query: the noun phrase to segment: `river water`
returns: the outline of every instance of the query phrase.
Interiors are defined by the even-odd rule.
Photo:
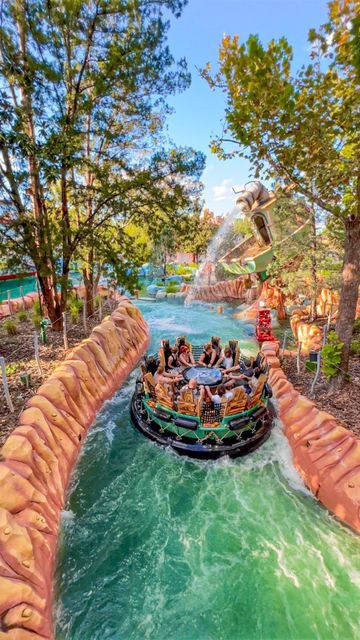
[[[103,408],[90,431],[75,470],[66,510],[63,514],[57,571],[56,640],[252,640],[313,640],[359,639],[360,551],[359,539],[349,530],[338,523],[306,490],[292,465],[288,446],[280,425],[276,425],[269,440],[256,452],[244,458],[205,463],[187,460],[148,441],[131,426],[128,409],[135,378],[134,374]],[[153,348],[157,349],[161,337],[173,338],[184,333],[198,344],[213,334],[238,338],[245,352],[256,351],[250,328],[226,315],[222,317],[205,307],[183,307],[168,303],[138,303],[151,327]]]

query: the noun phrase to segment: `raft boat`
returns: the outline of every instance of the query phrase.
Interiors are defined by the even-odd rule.
[[[143,365],[141,375],[137,381],[130,407],[130,412],[133,424],[143,435],[163,446],[169,446],[179,454],[201,459],[216,459],[223,456],[238,457],[254,451],[269,437],[273,420],[273,414],[269,403],[272,393],[267,381],[266,366],[262,365],[262,371],[252,392],[249,396],[241,386],[233,389],[233,398],[218,405],[196,402],[191,389],[179,394],[176,402],[161,385],[155,385],[152,373]],[[183,371],[184,380],[196,379],[199,384],[208,385],[213,388],[221,384],[223,375],[219,368],[210,369],[194,365]],[[193,353],[203,348],[190,346]],[[159,356],[152,356],[155,361],[159,362]]]

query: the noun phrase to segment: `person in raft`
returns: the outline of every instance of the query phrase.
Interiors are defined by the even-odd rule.
[[[209,342],[204,346],[204,350],[199,359],[198,364],[204,367],[206,367],[210,368],[213,366],[216,356],[216,352],[211,343]]]
[[[189,349],[186,345],[182,345],[180,348],[179,353],[179,361],[180,365],[183,369],[188,367],[191,365],[195,365],[195,361]]]
[[[155,384],[161,383],[167,386],[174,386],[177,382],[181,382],[184,378],[182,376],[175,373],[166,372],[163,366],[159,365],[153,377],[154,377]]]
[[[170,370],[179,368],[180,365],[179,360],[179,352],[177,347],[176,345],[172,347],[171,348],[171,353],[169,356],[167,363],[167,368]]]
[[[207,386],[206,385],[205,390],[207,395],[214,405],[218,405],[226,402],[234,397],[234,393],[223,385],[222,385],[217,388],[216,393],[212,393],[211,387]]]
[[[233,367],[233,356],[232,352],[230,348],[226,348],[224,352],[224,356],[221,362],[220,367],[225,369],[227,371]]]
[[[196,379],[192,378],[191,378],[188,383],[181,388],[181,393],[184,391],[188,390],[192,391],[195,402],[201,401],[204,399],[205,393],[205,389],[203,385],[199,385]]]

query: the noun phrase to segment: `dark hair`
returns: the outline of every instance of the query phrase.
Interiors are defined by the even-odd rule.
[[[224,395],[222,394],[226,393],[226,389],[224,385],[220,385],[217,390],[219,395]]]

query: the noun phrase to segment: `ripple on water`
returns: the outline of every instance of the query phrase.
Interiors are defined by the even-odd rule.
[[[360,590],[359,542],[355,535],[335,521],[310,495],[292,465],[289,448],[279,424],[261,449],[242,459],[203,463],[187,460],[146,440],[129,425],[128,402],[134,379],[133,375],[115,397],[105,405],[89,434],[75,471],[67,511],[63,514],[58,571],[57,638],[67,640],[199,640],[306,639],[360,638],[358,605]],[[254,343],[242,337],[241,324],[214,314],[205,314],[204,308],[192,310],[165,304],[149,305],[145,310],[153,332],[153,349],[167,328],[170,339],[183,332],[205,340],[210,333],[238,337],[249,350]]]

